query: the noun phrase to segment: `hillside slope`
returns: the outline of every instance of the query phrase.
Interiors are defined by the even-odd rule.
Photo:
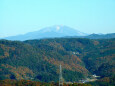
[[[50,39],[34,40],[30,40],[22,42],[18,41],[14,41],[0,40],[0,79],[8,79],[6,78],[13,79],[27,79],[38,80],[47,82],[52,81],[58,81],[59,69],[59,64],[62,64],[63,70],[63,76],[66,82],[67,81],[77,81],[80,79],[82,79],[91,76],[91,74],[96,74],[103,77],[110,77],[115,75],[114,73],[115,69],[115,39],[94,40],[89,39],[71,38],[62,38],[60,39]]]

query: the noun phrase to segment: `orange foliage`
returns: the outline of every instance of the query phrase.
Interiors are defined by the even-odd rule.
[[[46,56],[44,60],[45,60],[52,64],[59,66],[60,63],[64,69],[65,68],[73,71],[77,71],[83,73],[84,75],[88,75],[88,71],[85,67],[81,66],[78,64],[77,63],[82,61],[78,58],[79,57],[74,56],[73,55],[69,61],[69,63],[66,63],[66,61],[61,61],[57,59],[51,58],[49,60]],[[67,56],[66,56],[66,57],[70,58]]]
[[[93,41],[94,46],[95,45],[98,45],[100,43],[97,41]]]
[[[33,70],[28,69],[30,68],[19,66],[18,68],[11,66],[7,64],[6,65],[2,64],[1,66],[2,66],[9,69],[10,71],[14,73],[17,79],[29,79],[30,77],[26,75],[29,74],[32,76],[35,74],[31,71]]]
[[[99,81],[107,82],[110,82],[110,78],[108,77],[104,77],[104,78]]]

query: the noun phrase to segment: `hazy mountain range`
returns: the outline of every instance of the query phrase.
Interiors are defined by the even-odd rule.
[[[101,39],[106,38],[115,38],[115,34],[114,33],[110,34],[89,34],[82,32],[79,31],[75,29],[71,28],[67,26],[58,25],[54,25],[56,26],[47,27],[37,31],[27,33],[23,35],[11,36],[3,38],[1,39],[14,40],[18,40],[22,41],[27,40],[36,39],[51,38],[55,38],[68,37],[66,38],[70,37],[71,39],[71,37],[76,38],[87,38],[94,39],[98,39],[103,38]]]

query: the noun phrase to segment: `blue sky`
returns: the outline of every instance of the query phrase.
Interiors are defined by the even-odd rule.
[[[42,28],[54,25],[65,25],[76,29],[82,32],[89,33],[115,33],[115,0],[0,0],[0,37],[10,36],[12,35],[23,34],[29,32],[36,31]]]

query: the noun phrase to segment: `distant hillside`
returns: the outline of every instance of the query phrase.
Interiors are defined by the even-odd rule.
[[[59,64],[62,64],[63,72],[63,76],[66,82],[67,81],[77,81],[84,78],[91,77],[93,73],[102,77],[112,77],[115,75],[114,70],[115,72],[115,39],[99,39],[99,40],[79,38],[57,38],[55,39],[51,39],[33,40],[29,40],[22,42],[18,41],[14,41],[0,40],[0,79],[17,79],[17,80],[21,79],[25,79],[43,81],[47,82],[52,81],[58,81],[59,73]]]
[[[115,33],[110,33],[112,34],[100,34],[102,35],[96,34],[92,34],[84,37],[84,38],[97,39],[106,39],[115,38]]]
[[[111,33],[109,34],[92,34],[85,36],[69,36],[64,38],[82,38],[95,39],[108,39],[115,38],[115,33]]]

